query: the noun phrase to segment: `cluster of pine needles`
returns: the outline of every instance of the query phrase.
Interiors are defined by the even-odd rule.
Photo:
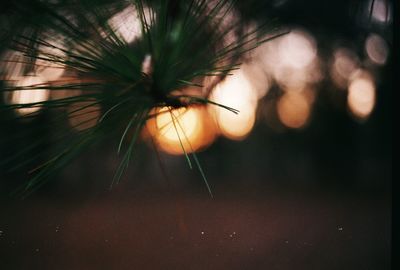
[[[212,104],[237,113],[235,109],[208,100],[210,89],[240,65],[240,61],[245,54],[267,40],[278,35],[276,24],[269,22],[246,30],[242,21],[234,20],[228,25],[225,18],[235,10],[235,0],[218,0],[214,1],[198,0],[185,1],[159,0],[146,1],[142,0],[25,0],[12,2],[2,7],[0,24],[0,119],[4,127],[14,124],[29,125],[29,119],[36,119],[45,114],[52,115],[45,120],[52,136],[39,136],[40,132],[16,128],[3,138],[26,142],[25,146],[3,157],[2,166],[12,171],[29,167],[29,180],[17,192],[24,197],[54,177],[56,173],[84,151],[112,136],[119,136],[119,142],[116,148],[121,155],[121,162],[111,183],[118,183],[131,160],[140,134],[148,120],[160,113],[169,113],[175,125],[180,125],[178,117],[172,111],[176,108]],[[63,68],[67,75],[49,83],[45,83],[21,86],[9,77],[10,67],[22,66],[22,75],[34,74],[39,62]],[[111,17],[131,6],[140,22],[140,37],[128,43],[109,21]],[[33,91],[47,90],[55,97],[42,101],[27,103],[9,102],[9,97],[15,91]],[[78,125],[85,125],[85,121],[98,121],[92,127],[77,131],[62,123],[70,117],[75,117],[90,110],[96,111],[101,117],[86,120]],[[185,149],[180,142],[189,164],[198,168],[211,195],[211,190],[195,153],[189,149]],[[185,93],[186,88],[198,89],[198,94],[194,95]],[[13,59],[9,52],[17,53],[24,57]],[[85,104],[73,110],[66,109],[74,104]],[[21,115],[17,110],[36,109]],[[203,81],[214,82],[204,86]],[[44,148],[43,144],[49,144],[51,148]]]

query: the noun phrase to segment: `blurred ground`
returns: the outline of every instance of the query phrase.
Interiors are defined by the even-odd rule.
[[[1,204],[0,237],[0,269],[390,269],[391,238],[390,198],[381,196],[369,197],[339,194],[281,193],[259,195],[239,192],[229,195],[219,196],[213,200],[203,196],[181,196],[177,197],[157,196],[142,196],[138,194],[116,192],[104,193],[95,198],[85,200],[78,203],[72,200],[62,202],[55,200],[27,200],[9,205]]]

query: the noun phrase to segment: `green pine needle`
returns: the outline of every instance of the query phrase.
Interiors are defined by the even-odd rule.
[[[224,20],[235,9],[236,1],[230,0],[209,1],[203,0],[180,1],[164,0],[82,0],[78,1],[23,0],[11,2],[12,12],[0,22],[0,90],[5,102],[0,101],[0,120],[20,126],[19,134],[9,139],[30,142],[25,146],[0,162],[10,169],[22,169],[29,165],[31,178],[24,187],[18,190],[18,194],[26,196],[53,178],[55,174],[84,151],[112,136],[120,136],[117,153],[122,152],[124,144],[128,144],[110,186],[119,182],[131,159],[141,131],[147,121],[157,115],[151,113],[167,107],[181,146],[189,167],[193,167],[189,151],[212,197],[211,189],[196,154],[172,109],[197,105],[204,106],[208,104],[223,108],[237,114],[238,110],[209,100],[207,95],[201,95],[201,89],[208,87],[197,81],[210,76],[217,77],[219,82],[240,66],[240,61],[244,54],[265,42],[285,33],[278,30],[275,22],[263,24],[251,31],[246,32],[239,21],[227,26]],[[59,79],[54,82],[20,86],[16,85],[12,73],[20,67],[21,75],[34,74],[38,69],[37,61],[59,68],[63,68],[68,80]],[[110,20],[127,8],[136,10],[141,29],[141,37],[128,42]],[[43,101],[13,102],[10,97],[21,92],[47,90],[52,96],[65,91],[66,96]],[[48,115],[47,125],[52,129],[50,137],[40,136],[39,128],[32,126],[32,131],[25,126],[25,121],[38,119],[43,115]],[[99,116],[81,121],[74,127],[80,129],[95,120],[97,124],[85,130],[76,131],[65,123],[70,118],[76,119],[92,112],[98,112]],[[184,90],[189,87],[199,89],[199,95],[186,95]],[[186,151],[177,129],[181,129],[190,148]],[[17,53],[23,59],[3,58],[6,52]],[[236,37],[232,42],[224,43],[233,32]],[[37,109],[22,115],[16,112],[26,109]],[[32,141],[30,133],[38,133],[38,138]],[[43,151],[45,144],[52,146]],[[176,95],[176,90],[182,94]]]

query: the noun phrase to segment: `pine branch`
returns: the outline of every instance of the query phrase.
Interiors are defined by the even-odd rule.
[[[276,23],[263,25],[249,32],[244,31],[240,21],[226,22],[225,17],[235,9],[235,1],[228,0],[210,1],[200,0],[182,1],[104,0],[100,1],[88,0],[42,1],[38,0],[28,0],[11,3],[13,12],[0,25],[0,50],[21,54],[23,59],[13,62],[5,59],[0,62],[0,75],[3,80],[1,94],[8,97],[20,93],[47,90],[52,95],[64,90],[66,96],[47,100],[28,102],[11,102],[7,100],[0,104],[0,111],[6,112],[7,121],[18,121],[37,117],[44,113],[56,116],[48,123],[54,131],[53,150],[45,154],[47,161],[33,167],[31,180],[18,191],[25,195],[37,189],[49,180],[61,169],[88,148],[111,136],[121,136],[116,152],[120,153],[126,143],[127,147],[112,183],[116,183],[120,180],[132,157],[140,132],[148,119],[156,116],[150,112],[164,107],[175,108],[211,104],[238,113],[235,109],[208,100],[206,95],[201,96],[201,90],[210,86],[194,83],[197,78],[216,77],[220,81],[240,65],[240,59],[248,52],[269,39],[262,39],[268,32],[273,37],[281,34],[276,27]],[[63,69],[70,79],[66,81],[62,77],[51,83],[45,81],[39,84],[19,85],[14,83],[27,75],[41,77],[38,67],[46,70],[47,66]],[[116,14],[121,14],[127,10],[131,12],[126,20],[133,20],[141,26],[136,39],[128,41],[114,24]],[[95,126],[78,133],[66,125],[65,120],[69,118],[78,118],[82,114],[99,111],[99,117],[82,121],[78,126],[83,126],[97,118]],[[47,139],[40,138],[3,161],[7,166],[16,162],[24,155],[41,146]],[[39,153],[12,167],[17,169],[40,160],[43,155]],[[194,151],[189,149],[205,182],[208,190],[212,194],[204,173]],[[199,95],[185,95],[184,90],[188,87],[199,88]],[[11,74],[10,68],[22,67],[21,74]],[[82,103],[87,104],[72,110],[67,109]],[[181,142],[182,148],[191,167],[191,162]],[[3,28],[14,23],[13,29]],[[32,111],[21,115],[17,111]],[[133,136],[128,140],[128,132],[133,132]],[[180,95],[173,94],[177,90],[182,91]],[[234,33],[235,39],[227,42]],[[175,116],[170,111],[173,124]]]

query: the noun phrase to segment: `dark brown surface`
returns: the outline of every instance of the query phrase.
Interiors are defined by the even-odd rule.
[[[47,199],[30,199],[20,202],[9,202],[1,205],[0,230],[0,269],[229,269],[390,269],[391,245],[391,210],[389,198],[367,198],[333,195],[328,196],[299,194],[252,196],[231,195],[214,199],[193,197],[174,199],[164,196],[154,196],[150,198],[139,198],[115,191],[80,203]]]

